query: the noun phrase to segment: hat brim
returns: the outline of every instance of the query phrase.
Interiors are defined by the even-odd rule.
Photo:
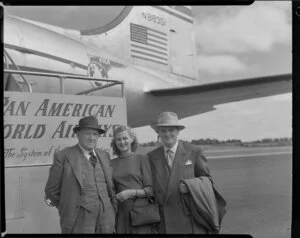
[[[153,129],[157,132],[160,126],[161,127],[175,127],[179,129],[180,130],[186,129],[185,128],[185,126],[181,125],[167,124],[158,124],[156,125],[151,125],[152,129]]]
[[[73,128],[73,132],[76,133],[80,130],[83,129],[93,129],[97,131],[98,131],[99,134],[104,134],[106,131],[98,127],[89,127],[91,126],[79,127],[78,125],[74,127]]]

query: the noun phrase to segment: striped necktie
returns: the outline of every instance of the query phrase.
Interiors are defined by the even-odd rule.
[[[94,153],[91,151],[90,153],[89,151],[90,158],[89,159],[91,163],[93,166],[94,168],[97,162],[97,159]]]

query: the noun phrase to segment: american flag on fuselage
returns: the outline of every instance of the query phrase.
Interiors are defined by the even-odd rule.
[[[165,65],[168,65],[168,37],[166,33],[146,27],[139,25],[131,23],[130,26],[130,35],[131,41],[130,45],[131,49],[131,56],[134,58],[140,59],[157,63]]]

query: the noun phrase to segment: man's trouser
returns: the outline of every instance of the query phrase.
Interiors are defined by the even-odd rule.
[[[103,209],[103,207],[102,202],[98,201],[97,203],[96,201],[94,208],[88,210],[81,206],[76,220],[72,230],[72,233],[90,233],[107,234],[114,233],[115,231],[115,212],[113,206],[111,206],[108,208]]]

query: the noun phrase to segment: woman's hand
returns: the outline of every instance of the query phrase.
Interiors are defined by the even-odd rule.
[[[117,200],[121,202],[122,202],[130,198],[135,196],[136,194],[136,190],[132,189],[127,189],[129,190],[125,190],[117,194],[116,195]]]

